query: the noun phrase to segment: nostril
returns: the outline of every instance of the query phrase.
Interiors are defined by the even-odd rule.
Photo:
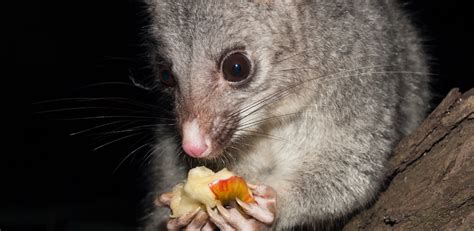
[[[182,127],[183,131],[183,135],[182,146],[183,150],[190,156],[197,158],[202,158],[206,156],[210,153],[211,143],[209,136],[204,133],[201,129],[197,120],[195,119],[191,121],[184,122]]]
[[[184,143],[183,144],[183,150],[189,155],[193,157],[201,157],[206,150],[208,149],[208,145],[203,143],[203,144]]]

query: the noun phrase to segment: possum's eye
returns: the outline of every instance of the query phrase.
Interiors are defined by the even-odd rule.
[[[246,54],[239,52],[231,53],[224,58],[221,65],[222,71],[225,79],[230,82],[240,82],[248,78],[250,74],[251,68],[251,62]]]
[[[160,72],[160,80],[165,86],[170,87],[174,87],[176,84],[174,77],[169,69],[165,68],[167,69],[162,69]]]

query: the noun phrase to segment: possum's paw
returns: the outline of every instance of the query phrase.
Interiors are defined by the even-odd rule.
[[[227,231],[234,230],[261,230],[272,225],[276,216],[276,193],[271,187],[262,185],[255,186],[249,185],[254,194],[255,202],[253,203],[245,203],[238,199],[236,201],[245,214],[243,214],[236,208],[225,208],[221,205],[217,205],[217,210],[213,210],[207,205],[207,210],[210,220],[221,230]]]
[[[223,169],[215,173],[211,170],[202,166],[194,168],[189,171],[187,181],[175,186],[171,195],[170,206],[172,213],[171,217],[176,218],[192,212],[199,208],[204,211],[207,205],[214,209],[218,203],[219,204],[226,205],[235,201],[236,198],[248,203],[250,202],[254,202],[251,191],[242,177],[234,175],[234,174],[226,169]]]
[[[196,210],[198,211],[188,213],[180,217],[172,219],[169,220],[167,224],[167,229],[170,230],[175,230],[198,231],[211,231],[215,230],[215,226],[210,222],[208,214],[205,212],[200,210]]]
[[[189,212],[182,215],[178,217],[169,219],[166,226],[168,230],[177,230],[198,231],[211,231],[215,230],[215,225],[210,222],[208,214],[198,207],[195,211]],[[164,193],[159,196],[155,202],[155,205],[161,207],[169,207],[173,196],[173,192],[167,192],[169,193]]]

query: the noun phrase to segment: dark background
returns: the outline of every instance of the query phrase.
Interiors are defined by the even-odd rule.
[[[160,117],[160,111],[143,104],[159,105],[159,99],[154,95],[130,85],[129,75],[139,78],[150,76],[143,54],[141,31],[146,23],[142,6],[136,1],[101,0],[92,2],[51,0],[17,3],[17,13],[6,23],[11,26],[6,49],[13,73],[3,77],[14,80],[15,84],[4,84],[5,114],[11,118],[3,119],[7,129],[3,132],[7,137],[0,162],[0,231],[31,230],[134,230],[141,214],[140,199],[145,196],[146,186],[147,146],[141,146],[153,137],[148,125],[153,124],[153,119],[143,117]],[[433,59],[433,71],[436,75],[433,87],[437,96],[432,104],[437,104],[450,88],[458,87],[465,91],[473,86],[473,6],[471,1],[441,1],[415,0],[408,5],[416,23],[427,40],[426,46]],[[100,125],[105,126],[74,136],[70,134]],[[94,151],[96,147],[121,138],[123,139]],[[135,131],[121,131],[133,127]],[[137,148],[133,155],[127,156]]]

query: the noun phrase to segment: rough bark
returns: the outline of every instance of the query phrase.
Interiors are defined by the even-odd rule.
[[[427,118],[416,131],[402,140],[395,150],[390,162],[389,178],[390,182],[374,204],[354,217],[344,228],[344,230],[474,230],[474,167],[473,163],[474,153],[474,88],[462,95],[457,89],[453,89],[441,103]]]

